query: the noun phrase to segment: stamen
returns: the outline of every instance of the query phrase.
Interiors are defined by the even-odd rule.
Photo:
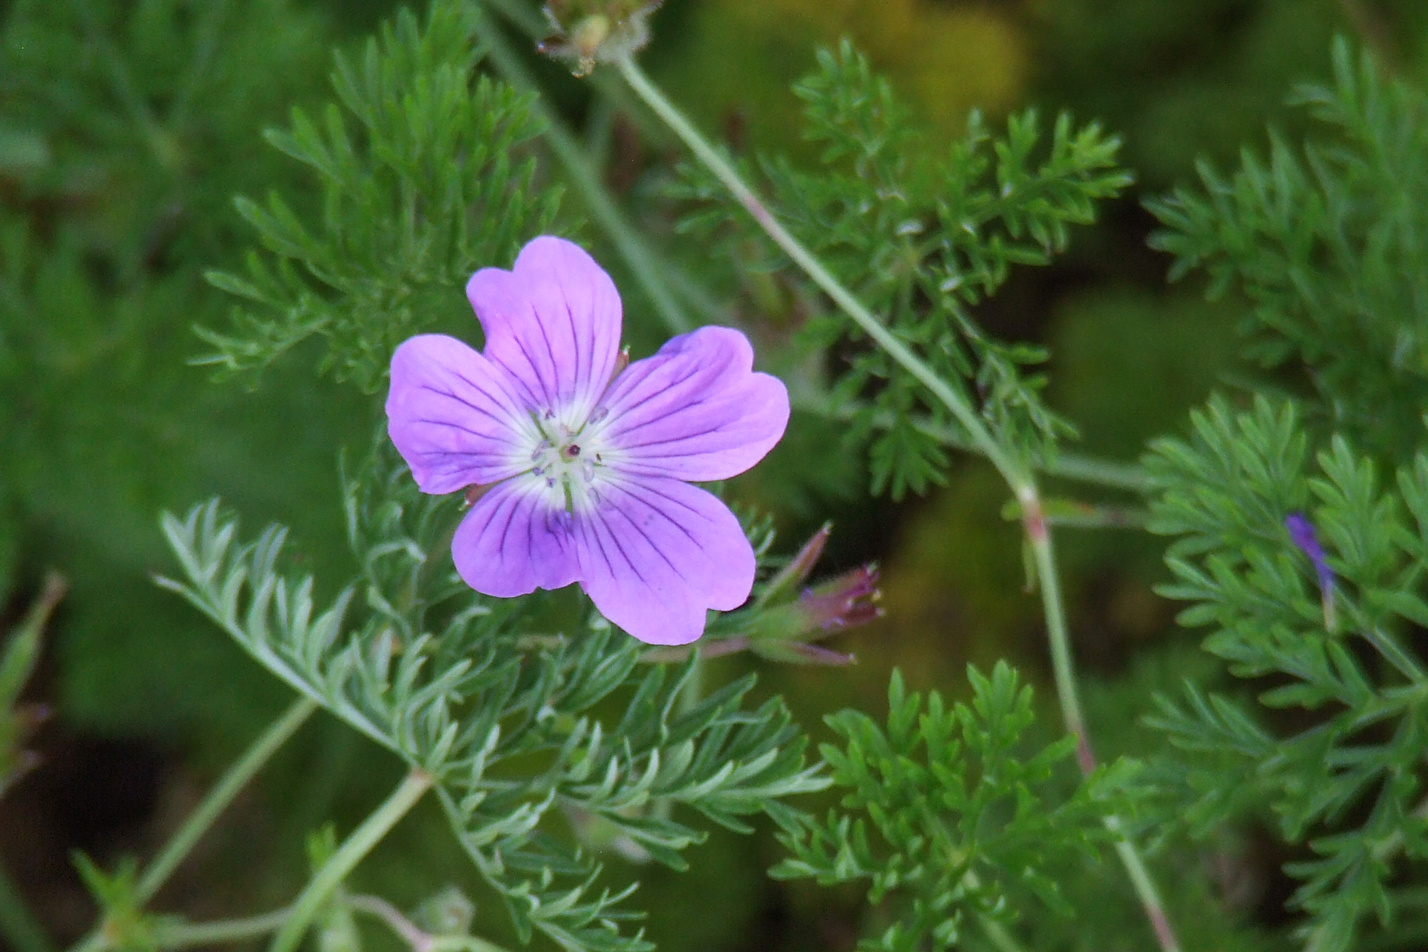
[[[590,415],[587,422],[590,424],[595,424],[600,422],[608,416],[609,411],[607,407],[603,406],[597,406]]]
[[[551,442],[547,439],[542,439],[536,446],[532,452],[530,457],[531,461],[538,461],[546,451],[551,448]]]

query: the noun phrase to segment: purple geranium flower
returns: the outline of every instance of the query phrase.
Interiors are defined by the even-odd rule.
[[[733,513],[713,495],[686,482],[731,478],[756,464],[782,437],[790,413],[787,391],[777,378],[752,371],[752,347],[741,332],[708,326],[670,340],[653,356],[627,366],[619,349],[622,305],[611,279],[585,251],[571,243],[548,235],[527,243],[510,271],[486,268],[472,276],[466,291],[487,337],[483,353],[447,335],[421,335],[403,342],[393,356],[387,409],[391,437],[424,493],[448,493],[476,485],[483,489],[457,529],[451,551],[465,583],[488,596],[511,597],[579,582],[604,616],[645,643],[684,645],[703,634],[706,609],[734,610],[748,598],[755,574],[755,556]]]

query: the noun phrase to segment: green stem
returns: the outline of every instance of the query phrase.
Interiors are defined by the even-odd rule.
[[[135,901],[141,905],[148,902],[189,854],[198,841],[232,802],[239,792],[310,717],[319,705],[311,699],[304,697],[294,702],[249,748],[239,760],[232,765],[151,863],[136,886]]]
[[[269,947],[269,952],[294,952],[311,922],[338,887],[358,864],[432,786],[432,776],[419,769],[413,769],[389,798],[349,837],[316,874],[291,907],[291,913],[283,923]]]
[[[234,943],[255,939],[271,933],[280,928],[287,920],[292,912],[289,907],[266,913],[244,918],[192,924],[188,923],[160,924],[155,927],[154,944],[159,949],[173,949]]]
[[[989,940],[1002,952],[1025,952],[1025,949],[999,922],[984,914],[978,921]]]
[[[317,702],[303,696],[295,701],[281,717],[271,725],[227,771],[156,857],[136,885],[134,899],[141,906],[153,897],[187,856],[198,841],[232,802],[239,792],[262,768],[273,755],[317,709]],[[97,952],[108,944],[102,922],[72,948],[69,952]]]
[[[1086,736],[1069,637],[1051,535],[1039,506],[1025,512],[1023,516],[1033,554],[1047,625],[1048,640],[1053,662],[1053,673],[1065,728],[1078,740],[1078,758],[1084,772],[1088,773],[1095,767]]]
[[[1148,493],[1152,487],[1148,475],[1137,465],[1091,457],[1059,450],[1044,467],[1044,472],[1050,476],[1143,494]],[[807,394],[791,394],[793,406],[798,410],[841,421],[852,421],[856,416],[867,413],[867,406],[854,401],[843,401],[836,407],[831,406],[825,395]],[[951,427],[938,425],[926,419],[913,419],[913,425],[918,431],[934,438],[945,445],[975,453],[980,448]],[[894,422],[890,413],[875,413],[872,419],[873,426],[883,429],[891,427]]]
[[[15,952],[50,952],[52,946],[46,931],[23,901],[4,869],[0,866],[0,935]]]
[[[414,952],[509,952],[503,947],[473,935],[438,935],[427,933],[404,916],[396,907],[386,900],[377,896],[347,896],[344,901],[348,908],[365,913],[381,920]]]
[[[1065,614],[1050,534],[1034,476],[1000,445],[973,407],[892,333],[799,242],[778,221],[719,152],[714,149],[648,79],[630,57],[622,57],[616,65],[633,91],[658,115],[725,186],[776,244],[875,342],[944,404],[965,430],[975,450],[985,456],[1003,476],[1022,507],[1024,525],[1034,552],[1060,705],[1067,730],[1078,739],[1078,762],[1087,774],[1095,767],[1087,738],[1077,690]],[[1108,816],[1104,822],[1118,837],[1117,850],[1164,952],[1178,952],[1179,947],[1151,879],[1135,847],[1122,836],[1119,817]]]
[[[740,177],[731,164],[705,140],[685,117],[657,90],[630,57],[623,57],[615,63],[632,90],[651,108],[730,191],[775,243],[886,352],[945,405],[966,431],[976,447],[998,469],[1019,498],[1032,486],[1022,467],[1001,448],[971,405],[924,363],[888,329],[807,250],[777,220]]]
[[[1058,451],[1046,469],[1048,475],[1142,493],[1148,493],[1152,487],[1150,478],[1142,468],[1133,464],[1104,460],[1083,455]]]
[[[694,656],[687,678],[679,690],[677,701],[677,708],[680,716],[687,715],[697,707],[703,695],[706,663],[704,651],[698,647],[694,647]],[[653,809],[654,815],[661,820],[670,820],[674,803],[672,799],[665,797],[655,801]]]
[[[592,217],[608,236],[641,288],[649,298],[668,330],[674,334],[686,333],[693,327],[663,279],[654,255],[614,203],[585,156],[583,148],[555,112],[547,106],[543,98],[537,98],[534,107],[546,126],[544,136],[572,182],[583,198]],[[486,29],[482,35],[492,62],[505,79],[517,88],[535,91],[538,87],[519,57],[498,29]],[[500,0],[486,0],[507,16],[516,16]]]

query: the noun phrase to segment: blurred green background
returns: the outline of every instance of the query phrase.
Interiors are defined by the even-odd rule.
[[[230,200],[297,183],[295,166],[260,138],[293,105],[324,101],[332,47],[354,48],[396,5],[338,0],[15,0],[0,4],[0,632],[20,618],[52,568],[70,580],[25,699],[52,712],[29,743],[43,761],[0,801],[0,863],[57,942],[73,941],[93,915],[67,856],[77,848],[104,862],[153,851],[227,762],[287,701],[287,692],[149,577],[170,567],[156,515],[219,494],[253,525],[290,524],[318,577],[338,584],[349,571],[337,492],[338,451],[366,449],[380,402],[313,375],[314,354],[298,350],[250,390],[185,363],[204,349],[192,326],[223,327],[231,302],[202,279],[206,268],[235,266],[250,239]],[[1200,286],[1167,286],[1165,260],[1145,247],[1151,220],[1138,201],[1191,179],[1195,160],[1231,163],[1242,146],[1261,147],[1267,123],[1294,134],[1304,119],[1281,105],[1295,82],[1325,77],[1333,34],[1357,35],[1397,74],[1419,77],[1428,47],[1428,6],[1414,0],[666,0],[644,62],[673,98],[740,152],[784,152],[808,162],[789,85],[812,66],[814,48],[849,34],[917,111],[932,146],[957,136],[972,106],[996,119],[1027,104],[1097,120],[1124,138],[1122,158],[1139,183],[1052,267],[1023,273],[978,315],[994,334],[1049,343],[1053,402],[1082,429],[1081,450],[1129,462],[1150,436],[1182,428],[1185,408],[1248,372],[1235,363],[1238,302],[1203,303]],[[1006,491],[988,466],[967,459],[943,491],[898,505],[866,498],[861,463],[837,448],[829,423],[797,416],[786,445],[733,492],[775,514],[788,552],[828,517],[838,525],[823,572],[875,559],[883,565],[885,619],[831,643],[861,659],[853,669],[765,669],[762,689],[783,691],[818,738],[820,714],[847,705],[882,712],[889,669],[898,664],[915,687],[958,691],[965,662],[1006,657],[1045,681],[1039,601],[1024,594],[1018,527],[1000,516]],[[300,835],[331,817],[347,827],[388,788],[398,766],[338,724],[310,724],[155,904],[198,919],[254,912],[286,900],[301,873]],[[1135,747],[1135,691],[1178,676],[1188,643],[1150,587],[1163,577],[1156,542],[1132,531],[1063,531],[1066,582],[1081,665],[1093,685],[1093,728],[1106,751]],[[666,949],[851,949],[860,911],[845,898],[766,880],[778,848],[764,833],[751,839],[717,835],[693,854],[691,875],[624,870],[643,879],[650,935]],[[677,156],[590,100],[589,90],[531,56],[562,115],[590,136],[611,188],[656,233],[668,232],[674,211],[655,194]],[[418,811],[358,874],[362,885],[404,903],[469,876],[435,818]],[[743,315],[774,353],[787,344],[788,314]],[[636,340],[658,339],[650,309],[629,291],[627,319]],[[481,927],[505,940],[500,909],[481,906]],[[748,665],[727,659],[714,678]]]

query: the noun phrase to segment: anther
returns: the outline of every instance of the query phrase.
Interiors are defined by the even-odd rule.
[[[607,417],[609,412],[608,408],[604,406],[597,406],[590,415],[587,422],[590,424],[598,423]]]

